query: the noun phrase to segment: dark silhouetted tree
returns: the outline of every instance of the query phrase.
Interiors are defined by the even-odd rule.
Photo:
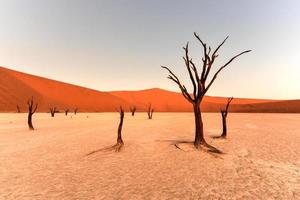
[[[130,106],[131,115],[134,116],[136,111],[136,106],[132,106],[131,108]]]
[[[67,116],[69,112],[69,109],[66,109],[65,112],[66,117]]]
[[[32,122],[32,117],[35,112],[36,112],[38,106],[37,102],[34,107],[34,104],[33,97],[27,101],[28,109],[28,125],[30,130],[34,130],[34,128]]]
[[[153,109],[151,104],[149,104],[147,113],[148,115],[148,119],[152,119],[153,115],[154,109]]]
[[[21,111],[19,105],[16,106],[17,112],[18,113],[22,112]]]
[[[216,151],[216,149],[210,145],[205,141],[203,130],[203,125],[200,107],[201,102],[204,96],[216,79],[219,73],[226,67],[235,59],[243,54],[250,52],[251,50],[244,51],[236,55],[223,65],[221,65],[208,82],[208,78],[216,58],[218,57],[218,52],[222,45],[224,44],[228,37],[227,36],[219,46],[213,51],[210,46],[208,48],[206,42],[205,44],[195,32],[194,35],[203,47],[202,69],[200,74],[196,66],[196,65],[189,56],[188,43],[183,47],[185,54],[183,58],[188,72],[189,77],[192,83],[193,88],[193,92],[191,93],[188,92],[186,87],[181,83],[179,79],[168,67],[162,66],[162,68],[166,69],[169,73],[168,78],[177,84],[181,91],[181,92],[185,99],[193,105],[193,108],[195,120],[195,133],[194,146],[198,149],[202,145],[207,148],[209,148],[209,151]]]
[[[58,110],[56,110],[56,107],[51,107],[50,110],[51,117],[54,117],[56,115],[54,114],[58,112]]]
[[[124,144],[122,137],[122,131],[124,116],[124,111],[120,105],[120,112],[119,110],[120,116],[120,120],[118,128],[117,142],[116,147],[116,151],[120,151]]]
[[[118,128],[117,137],[117,143],[115,145],[107,147],[93,151],[87,154],[87,156],[98,152],[101,151],[114,151],[118,152],[121,151],[121,150],[124,145],[124,143],[122,137],[122,131],[124,116],[124,111],[122,107],[123,106],[120,106],[120,110],[118,111],[120,115],[120,120]]]
[[[226,122],[229,107],[231,102],[233,99],[233,97],[229,98],[228,97],[227,103],[225,109],[221,109],[222,120],[223,130],[221,137],[224,138],[226,138],[227,134],[227,120]]]

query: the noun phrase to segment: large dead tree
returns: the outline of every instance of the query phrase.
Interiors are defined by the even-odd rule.
[[[34,128],[32,122],[32,116],[36,111],[38,106],[37,102],[34,107],[34,104],[33,97],[27,101],[28,109],[28,122],[29,130],[34,130]]]
[[[130,111],[132,116],[134,116],[136,111],[136,106],[132,106],[131,108],[130,106]]]
[[[222,120],[223,130],[221,137],[222,138],[226,138],[227,134],[227,122],[226,122],[228,111],[230,104],[233,99],[233,97],[229,98],[228,97],[227,103],[225,109],[221,109]]]
[[[152,119],[153,115],[154,109],[153,109],[151,104],[149,104],[147,113],[148,115],[148,119]]]
[[[16,106],[17,110],[17,113],[20,113],[21,111],[19,105]]]
[[[50,109],[51,118],[52,117],[56,116],[55,115],[56,112],[57,114],[58,110],[57,111],[56,107],[52,107],[48,109]]]
[[[195,38],[198,40],[203,48],[202,67],[201,73],[196,65],[189,56],[188,43],[183,47],[185,54],[183,57],[193,88],[193,92],[191,93],[188,92],[186,87],[172,71],[168,67],[160,66],[165,69],[169,72],[168,78],[174,82],[178,85],[184,98],[193,105],[193,108],[195,120],[195,133],[194,146],[198,149],[202,145],[210,150],[214,151],[213,147],[206,142],[204,138],[202,117],[201,114],[200,105],[204,96],[210,88],[216,79],[219,73],[224,69],[235,59],[243,54],[250,52],[251,50],[244,51],[234,56],[227,62],[219,67],[210,80],[208,78],[212,68],[215,61],[218,56],[218,52],[221,47],[225,42],[227,40],[228,36],[218,46],[214,51],[212,48],[202,41],[198,35],[194,33]]]

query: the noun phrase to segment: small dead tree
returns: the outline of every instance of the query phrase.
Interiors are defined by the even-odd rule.
[[[185,54],[183,58],[191,81],[193,86],[193,90],[192,94],[188,92],[185,86],[179,79],[168,67],[162,66],[161,67],[169,72],[168,78],[177,84],[181,91],[181,92],[185,99],[193,105],[194,116],[195,120],[195,135],[194,144],[195,148],[199,149],[201,144],[205,147],[210,151],[215,152],[221,152],[207,143],[204,138],[202,117],[201,114],[200,105],[204,96],[212,85],[216,79],[219,73],[226,67],[235,59],[240,56],[251,51],[251,50],[244,51],[238,54],[233,57],[227,62],[218,69],[212,77],[210,81],[208,81],[208,78],[216,58],[218,57],[218,51],[227,39],[228,35],[215,50],[212,50],[210,46],[208,47],[206,43],[205,44],[195,32],[194,34],[195,38],[199,41],[203,48],[202,67],[201,73],[200,74],[196,66],[196,65],[189,56],[188,46],[189,44],[188,42],[185,47],[183,47]]]
[[[65,112],[66,117],[67,116],[69,112],[69,109],[66,109]]]
[[[116,151],[120,151],[124,144],[123,140],[122,139],[122,131],[123,123],[124,115],[124,111],[120,105],[120,112],[119,110],[120,116],[120,120],[118,128],[117,143],[115,146]]]
[[[154,109],[153,109],[151,104],[149,104],[148,109],[148,113],[147,111],[148,117],[148,119],[152,119],[153,115]]]
[[[107,147],[93,151],[87,154],[86,156],[88,156],[95,153],[102,151],[113,151],[117,152],[121,151],[121,150],[124,145],[124,143],[122,137],[122,131],[124,116],[125,115],[122,106],[120,106],[120,110],[118,111],[120,115],[120,120],[118,128],[117,137],[117,143],[115,145]]]
[[[19,105],[16,106],[17,112],[18,113],[22,112],[21,111]]]
[[[38,106],[37,102],[34,107],[34,104],[33,97],[27,101],[28,109],[28,122],[29,130],[34,130],[34,128],[32,122],[32,116],[36,111]]]
[[[58,110],[56,110],[56,107],[51,107],[50,110],[51,117],[55,117],[54,116],[56,112],[57,114]]]
[[[78,111],[78,108],[75,108],[74,111],[75,116],[76,115]]]
[[[228,112],[228,109],[232,100],[233,100],[233,97],[229,98],[228,98],[226,107],[224,108],[226,109],[221,109],[222,120],[223,130],[222,135],[219,137],[223,138],[226,138],[227,134],[227,125],[226,121]]]
[[[130,106],[131,115],[134,116],[136,111],[136,106],[132,106],[131,108]]]

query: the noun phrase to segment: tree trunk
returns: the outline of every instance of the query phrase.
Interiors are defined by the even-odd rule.
[[[227,128],[226,117],[225,113],[222,113],[221,111],[222,117],[223,131],[221,137],[222,137],[226,138],[227,134]]]
[[[16,109],[17,107],[17,113],[18,113],[22,112],[20,110],[20,108],[17,104]]]
[[[124,116],[124,112],[122,111],[120,111],[120,121],[118,129],[118,131],[117,144],[123,144],[122,135],[122,129]]]
[[[148,119],[152,119],[153,115],[154,109],[150,110],[148,112]]]
[[[201,113],[200,107],[200,103],[198,104],[194,104],[193,106],[194,110],[195,124],[195,135],[194,146],[197,148],[201,147],[200,146],[200,144],[205,143],[205,140],[203,136],[203,125]]]
[[[132,112],[132,116],[134,116],[135,112]]]
[[[34,128],[32,124],[32,115],[30,112],[28,115],[28,125],[30,130],[34,130]]]

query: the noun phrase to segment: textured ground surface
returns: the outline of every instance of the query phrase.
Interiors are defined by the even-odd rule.
[[[196,151],[188,145],[181,146],[188,152],[180,151],[170,144],[175,140],[193,140],[193,115],[189,113],[154,113],[154,120],[148,120],[145,113],[136,113],[135,117],[125,114],[123,135],[125,143],[123,151],[119,153],[101,152],[86,156],[89,152],[115,143],[118,120],[118,113],[104,113],[92,114],[80,113],[75,116],[65,116],[59,113],[55,118],[51,118],[49,114],[34,114],[34,121],[37,131],[28,131],[26,125],[26,114],[0,114],[0,199],[300,199],[300,115],[294,114],[228,114],[229,134],[228,140],[212,140],[211,136],[219,134],[221,126],[219,114],[204,114],[205,129],[207,141],[224,152],[224,155],[214,155],[201,151]]]

